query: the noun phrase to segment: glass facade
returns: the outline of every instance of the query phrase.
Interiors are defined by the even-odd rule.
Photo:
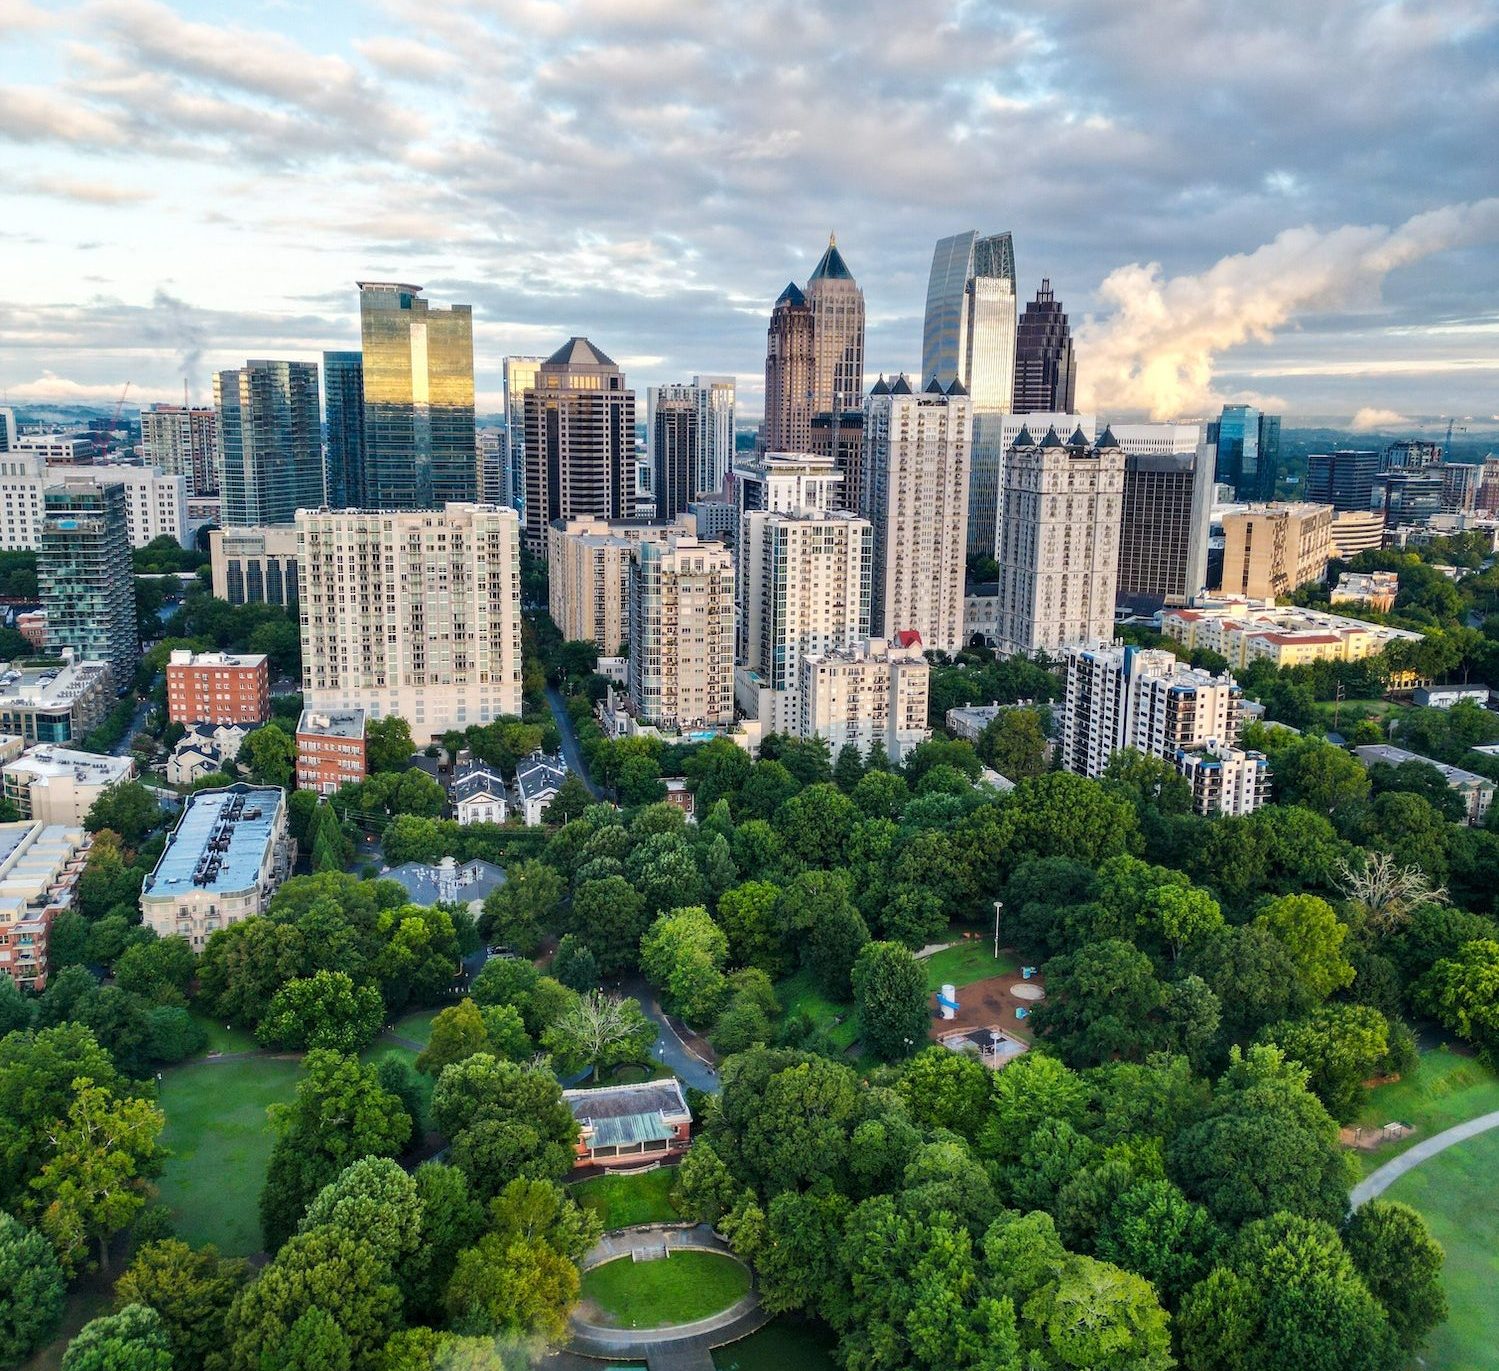
[[[981,236],[974,230],[939,240],[934,253],[929,279],[923,335],[922,382],[935,378],[945,387],[960,379],[972,398],[975,410],[1010,411],[1013,403],[1014,361],[1017,322],[1013,241],[1010,232]]]
[[[1209,426],[1209,441],[1217,441],[1216,481],[1233,487],[1236,501],[1261,502],[1273,500],[1279,471],[1280,439],[1280,417],[1262,414],[1255,408],[1245,405],[1225,405],[1217,423]]]
[[[516,510],[520,514],[522,527],[526,527],[525,472],[525,420],[524,397],[526,391],[535,387],[543,358],[534,356],[507,356],[503,362],[503,381],[507,428],[505,441],[508,460],[503,471],[501,502]]]
[[[243,368],[215,373],[214,381],[221,469],[221,516],[224,526],[255,526],[293,523],[297,508],[319,508],[325,501],[317,364],[251,359]]]
[[[332,508],[360,507],[365,503],[364,486],[365,466],[363,356],[356,350],[323,353],[327,445],[325,482],[327,504]]]
[[[125,492],[122,485],[70,479],[44,491],[44,510],[37,565],[42,604],[47,613],[48,649],[72,648],[80,660],[106,661],[111,665],[116,690],[130,687],[140,654]]]

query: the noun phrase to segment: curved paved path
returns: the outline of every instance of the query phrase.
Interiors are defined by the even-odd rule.
[[[1454,1126],[1419,1143],[1369,1174],[1350,1193],[1350,1207],[1355,1209],[1381,1194],[1399,1178],[1426,1160],[1452,1146],[1499,1127],[1499,1111],[1494,1111]]]

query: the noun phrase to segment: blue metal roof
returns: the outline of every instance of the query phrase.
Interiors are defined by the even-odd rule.
[[[240,784],[222,789],[201,792],[191,797],[178,824],[143,889],[143,895],[161,897],[199,890],[230,893],[248,889],[256,883],[265,852],[274,831],[274,819],[284,793],[277,787],[258,787]]]

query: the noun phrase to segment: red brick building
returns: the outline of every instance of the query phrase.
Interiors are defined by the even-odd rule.
[[[692,1120],[678,1079],[673,1078],[630,1084],[563,1091],[563,1097],[578,1123],[580,1132],[575,1148],[575,1168],[593,1165],[628,1167],[681,1155],[690,1145]]]
[[[325,710],[309,708],[302,711],[297,727],[296,785],[298,789],[310,789],[325,795],[333,794],[344,784],[363,780],[366,776],[365,715],[363,709]]]
[[[263,654],[194,653],[186,650],[173,651],[166,669],[168,716],[174,723],[261,724],[270,716],[268,658]]]

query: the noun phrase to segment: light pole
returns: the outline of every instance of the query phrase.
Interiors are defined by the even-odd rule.
[[[994,911],[995,915],[994,924],[994,956],[997,961],[999,950],[999,934],[1000,912],[1002,908],[1002,901],[994,900]]]

